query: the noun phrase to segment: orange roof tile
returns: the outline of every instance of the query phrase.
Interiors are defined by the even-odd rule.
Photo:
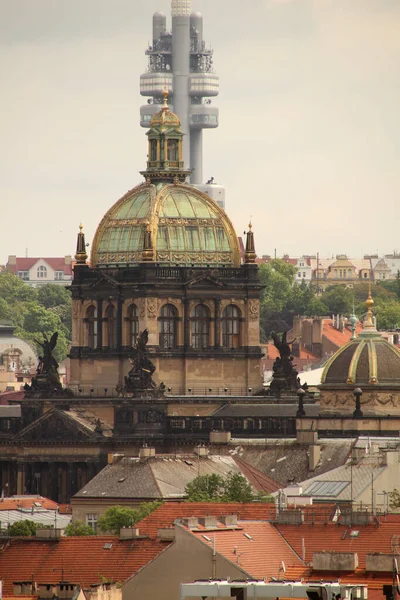
[[[207,536],[211,541],[204,539],[205,531],[191,533],[208,546],[212,547],[215,539],[215,547],[216,551],[245,570],[250,576],[258,578],[277,577],[282,577],[282,560],[286,564],[301,566],[302,562],[270,522],[246,521],[238,521],[239,529],[234,530],[226,529],[220,529],[207,532]]]
[[[137,524],[140,534],[147,534],[152,538],[156,538],[158,528],[172,527],[176,520],[187,517],[217,516],[234,514],[243,520],[250,519],[267,520],[275,516],[275,505],[262,503],[205,503],[197,502],[166,502]]]
[[[0,577],[3,581],[3,591],[7,594],[13,594],[13,581],[34,581],[39,583],[57,584],[63,576],[64,581],[86,587],[102,582],[106,578],[118,582],[124,581],[154,558],[168,545],[164,542],[146,539],[121,541],[115,536],[84,536],[82,537],[65,537],[57,541],[38,541],[34,539],[30,540],[19,538],[13,539],[0,552]],[[104,544],[111,544],[111,548],[106,549]]]
[[[50,499],[40,496],[32,495],[28,495],[24,496],[22,495],[20,496],[15,496],[7,497],[0,499],[0,511],[8,510],[29,509],[33,507],[38,509],[42,508],[48,510],[58,510],[58,504]]]
[[[251,484],[256,490],[265,492],[270,494],[279,490],[282,486],[266,475],[242,459],[237,456],[233,456],[234,461],[236,462],[240,469],[243,475],[248,479]]]
[[[348,343],[351,339],[352,333],[349,329],[345,328],[343,332],[333,327],[332,322],[324,319],[322,334],[339,348]],[[356,327],[356,336],[363,330],[361,323],[357,322]]]
[[[307,563],[311,563],[313,558],[313,552],[322,551],[347,552],[357,552],[359,561],[359,567],[365,569],[365,555],[372,552],[391,553],[391,541],[394,534],[399,534],[399,522],[384,522],[380,521],[379,526],[375,524],[351,527],[332,523],[308,525],[289,525],[275,524],[276,528],[295,551],[301,556],[303,540],[305,548],[305,559]],[[348,535],[353,530],[359,530],[359,536],[353,538]]]

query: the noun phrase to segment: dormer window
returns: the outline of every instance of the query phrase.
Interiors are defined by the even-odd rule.
[[[39,279],[43,278],[47,278],[47,268],[44,266],[42,265],[37,268],[37,278]]]

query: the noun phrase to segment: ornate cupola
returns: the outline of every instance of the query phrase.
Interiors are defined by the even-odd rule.
[[[163,105],[160,111],[154,115],[150,123],[150,128],[147,133],[148,139],[148,152],[147,169],[141,173],[149,183],[157,183],[157,181],[183,183],[186,181],[186,177],[191,174],[189,170],[185,170],[182,158],[182,145],[183,133],[180,128],[181,124],[178,116],[169,109],[167,101],[168,97],[168,90],[163,90]]]
[[[85,236],[83,232],[83,227],[81,223],[79,227],[79,232],[77,236],[77,244],[75,257],[77,265],[86,265],[86,263],[88,256],[86,251]]]
[[[245,258],[244,260],[245,264],[250,264],[255,263],[256,256],[254,238],[254,234],[252,231],[252,225],[250,221],[248,228],[249,227],[248,233],[244,233],[246,234],[246,239]]]

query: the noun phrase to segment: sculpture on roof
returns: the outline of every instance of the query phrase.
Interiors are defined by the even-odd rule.
[[[148,337],[148,328],[138,334],[135,345],[132,349],[133,352],[129,360],[132,366],[128,374],[124,379],[124,385],[119,384],[116,389],[119,394],[124,395],[125,393],[129,394],[138,395],[144,393],[150,393],[151,396],[162,394],[165,388],[165,384],[160,384],[159,389],[153,380],[152,376],[156,370],[155,366],[149,358],[147,349]]]
[[[283,392],[289,393],[297,391],[301,386],[297,371],[293,362],[294,358],[292,354],[291,346],[296,340],[288,341],[286,331],[282,334],[281,339],[274,331],[271,334],[275,346],[279,352],[280,356],[277,357],[273,365],[273,375],[269,390],[270,394],[276,395],[279,398]]]
[[[73,393],[71,391],[62,387],[58,371],[59,364],[55,358],[53,353],[57,343],[58,336],[58,332],[54,332],[49,340],[46,334],[43,334],[43,342],[35,339],[35,343],[42,347],[42,353],[39,357],[39,361],[36,371],[36,376],[32,377],[31,385],[24,385],[25,397],[30,398],[42,398],[56,396],[69,396]]]

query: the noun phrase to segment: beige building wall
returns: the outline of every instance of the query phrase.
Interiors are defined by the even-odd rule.
[[[122,600],[144,599],[149,600],[178,600],[180,596],[180,584],[194,581],[198,579],[219,578],[244,579],[251,576],[237,565],[229,561],[224,557],[218,554],[218,548],[214,558],[212,548],[204,544],[181,526],[175,526],[175,542],[169,546],[155,559],[124,583],[122,590]]]

